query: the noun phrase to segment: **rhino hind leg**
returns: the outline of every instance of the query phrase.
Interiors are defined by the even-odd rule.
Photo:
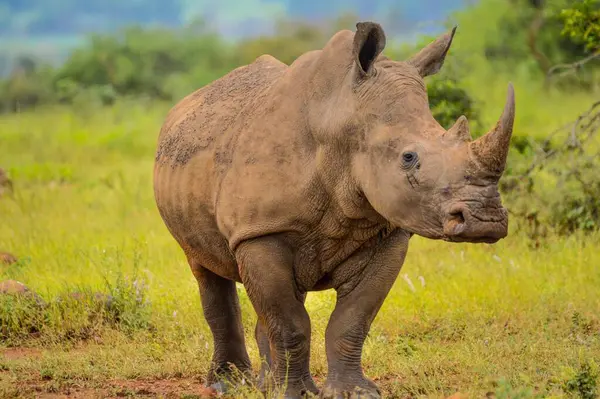
[[[235,385],[244,375],[247,379],[251,372],[251,364],[246,348],[239,300],[234,282],[219,276],[190,259],[190,265],[198,283],[205,320],[209,326],[213,336],[214,346],[214,351],[210,369],[207,378],[207,385],[222,393],[228,390],[229,385]]]
[[[294,257],[290,248],[273,236],[269,236],[242,243],[236,252],[241,277],[251,302],[258,316],[257,339],[262,356],[267,353],[265,335],[268,341],[270,360],[269,372],[263,383],[269,386],[266,395],[276,394],[281,390],[285,390],[284,398],[302,398],[309,392],[315,394],[319,392],[309,371],[311,326],[309,316],[304,306],[305,294],[298,290],[294,279],[293,268]]]

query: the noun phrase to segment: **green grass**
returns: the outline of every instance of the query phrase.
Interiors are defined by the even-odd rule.
[[[38,391],[49,393],[99,390],[107,395],[142,395],[145,391],[126,384],[129,380],[149,381],[172,379],[196,383],[179,397],[197,397],[197,387],[208,367],[213,342],[203,317],[194,279],[179,248],[164,227],[154,203],[151,182],[154,148],[160,124],[167,110],[165,106],[125,103],[103,110],[52,108],[0,118],[0,166],[8,170],[15,183],[15,197],[0,199],[0,250],[14,253],[20,259],[17,265],[0,269],[0,279],[15,279],[27,285],[49,303],[45,309],[6,297],[0,303],[0,345],[7,347],[30,347],[40,351],[26,356],[0,356],[0,396],[29,396]],[[477,399],[495,391],[497,398],[574,397],[591,398],[600,362],[600,234],[549,237],[535,250],[523,234],[512,228],[510,236],[495,245],[452,244],[413,238],[402,274],[376,319],[364,349],[365,373],[379,382],[387,397],[444,397],[459,391]],[[517,85],[519,134],[541,134],[572,116],[554,101],[553,109],[538,108],[550,99],[538,99]],[[312,372],[321,383],[325,377],[324,330],[334,303],[334,292],[309,293],[307,304],[313,323]],[[73,291],[112,293],[118,307],[109,311],[97,303],[64,300],[64,294]],[[256,317],[240,285],[249,350],[256,368],[259,355],[252,334]],[[499,113],[504,96],[501,89],[493,89],[486,120]],[[574,96],[568,108],[573,111],[590,99]]]

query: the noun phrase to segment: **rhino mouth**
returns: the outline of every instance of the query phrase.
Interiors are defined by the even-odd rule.
[[[454,236],[448,236],[443,239],[446,241],[456,243],[482,243],[493,244],[499,241],[499,240],[504,237],[494,237],[490,236],[486,237],[470,238]]]
[[[444,224],[444,240],[452,242],[487,243],[493,244],[506,237],[508,232],[508,214],[506,209],[502,207],[486,208],[481,208],[473,211],[463,204],[458,204],[451,208]]]

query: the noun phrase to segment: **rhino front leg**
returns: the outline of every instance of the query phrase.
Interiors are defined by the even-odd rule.
[[[261,338],[260,330],[264,326],[269,345],[269,350],[271,357],[271,374],[276,391],[285,387],[285,398],[301,398],[307,392],[318,393],[309,369],[311,324],[303,302],[304,294],[297,289],[293,273],[293,252],[283,241],[273,237],[265,237],[241,243],[236,253],[241,277],[249,297],[258,316],[259,322],[257,338]],[[260,352],[267,352],[264,340],[259,340],[259,347],[263,347]]]
[[[247,375],[251,374],[251,363],[246,348],[239,301],[234,281],[220,277],[191,259],[189,263],[198,283],[204,315],[213,335],[214,351],[210,369],[207,378],[207,385],[222,393],[227,391],[229,384],[235,383],[240,371]]]
[[[261,365],[258,378],[258,386],[260,390],[264,392],[267,388],[266,379],[267,375],[270,370],[272,364],[271,359],[270,345],[267,333],[267,329],[261,320],[259,319],[256,324],[255,333],[255,337],[259,351],[260,361],[261,359]]]
[[[337,301],[326,330],[326,352],[328,364],[328,375],[320,394],[320,398],[381,398],[380,391],[374,382],[366,378],[362,370],[361,361],[363,345],[372,323],[398,275],[404,261],[408,246],[409,235],[402,231],[398,231],[388,238],[371,257],[358,254],[357,258],[369,259],[362,272],[356,275],[359,281],[353,280],[347,281],[337,288]]]

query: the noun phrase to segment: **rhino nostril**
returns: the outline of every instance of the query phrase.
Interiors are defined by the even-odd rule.
[[[447,220],[444,227],[446,234],[453,236],[457,236],[464,233],[466,228],[464,211],[463,211],[462,207],[458,206],[451,209],[448,213]]]
[[[463,224],[465,221],[464,215],[462,210],[456,210],[458,211],[451,212],[450,215],[451,219],[452,219],[458,224]]]

